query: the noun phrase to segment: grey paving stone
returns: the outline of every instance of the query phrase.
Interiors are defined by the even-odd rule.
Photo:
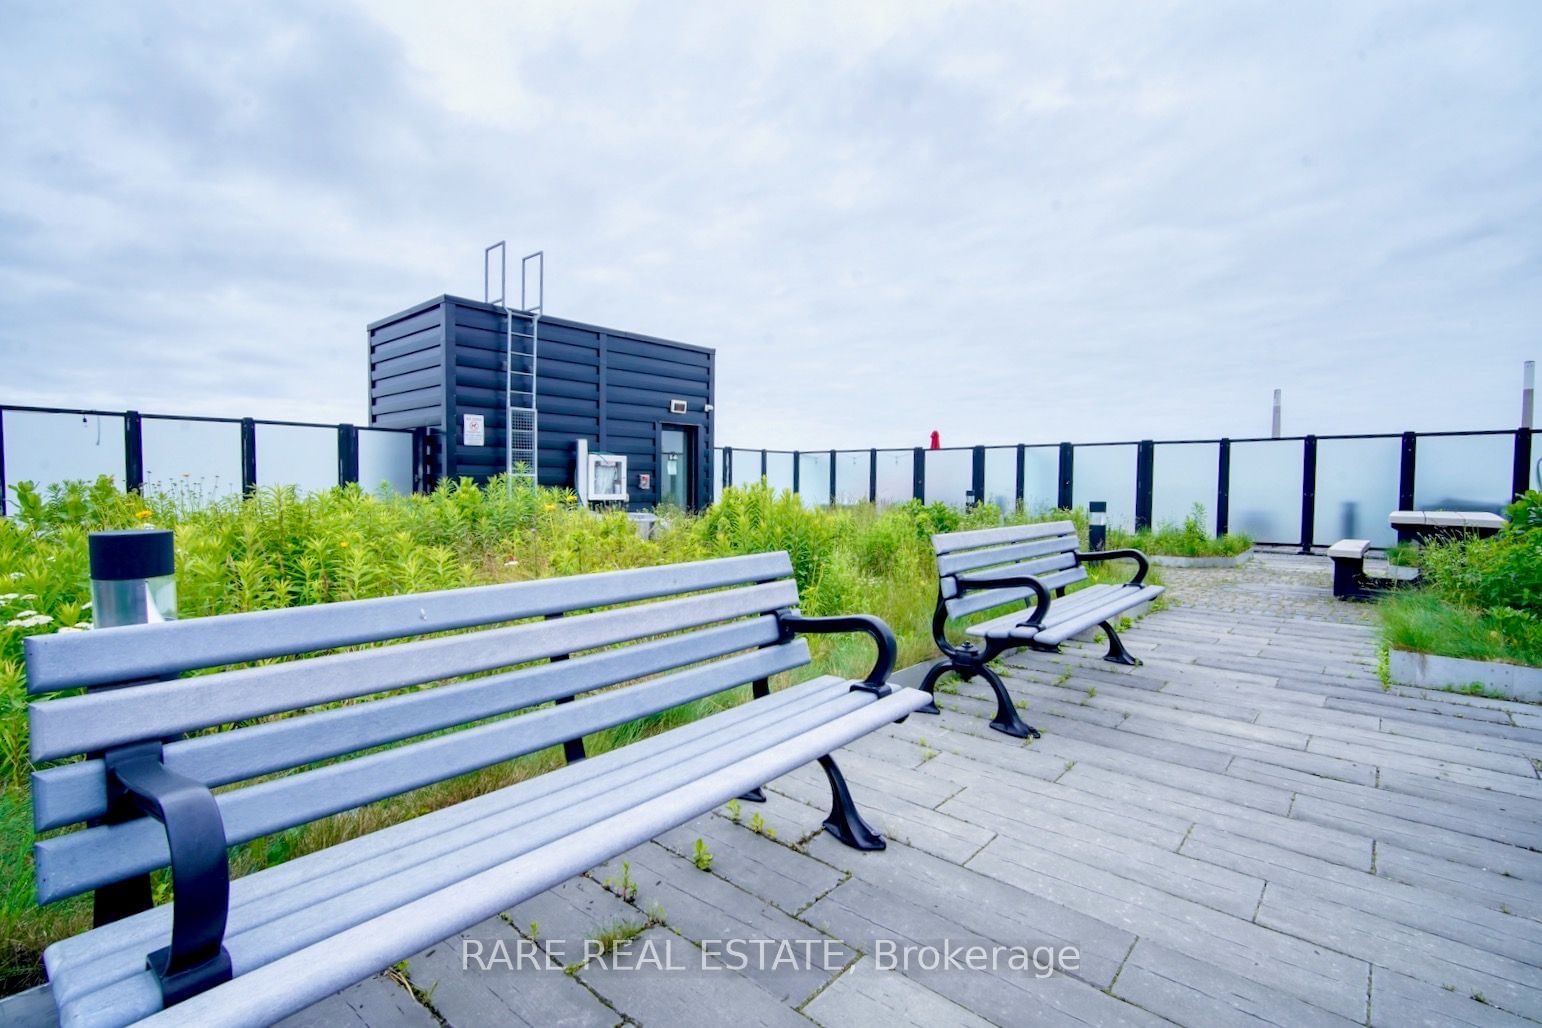
[[[1363,1017],[1369,964],[1296,938],[1074,861],[1048,858],[1041,852],[1029,854],[998,839],[970,861],[970,867],[1112,924],[1138,927],[1140,936],[1352,1019]]]
[[[925,969],[916,961],[906,966],[905,976],[991,1022],[1000,1025],[1060,1024],[1126,1026],[1163,1024],[1156,1016],[1128,1004],[1067,973],[1052,972],[1046,977],[1010,969]],[[908,895],[880,889],[860,880],[851,880],[812,906],[808,916],[844,937],[867,941],[870,956],[880,938],[896,947],[930,947],[933,953],[945,945],[1036,946],[1035,935],[1022,935],[1006,940],[972,932],[937,912],[916,906]]]
[[[1542,848],[1542,825],[1526,820],[1526,801],[1512,796],[1505,800],[1493,800],[1466,789],[1461,802],[1451,802],[1444,796],[1440,799],[1338,781],[1239,757],[1226,771],[1233,776],[1375,811],[1412,822],[1428,824],[1479,837],[1531,848]],[[1387,772],[1381,775],[1384,787]]]
[[[578,978],[613,1005],[616,1011],[641,1025],[728,1025],[779,1028],[786,1025],[807,1028],[810,1022],[745,975],[730,971],[701,971],[699,952],[692,944],[658,926],[645,932],[628,947],[626,956],[591,962],[578,972]],[[676,961],[680,970],[654,968],[654,957]]]
[[[540,945],[551,948],[560,963],[568,963],[578,959],[574,954],[581,953],[584,940],[619,922],[640,920],[644,915],[593,880],[580,875],[510,909],[505,913],[511,929],[533,937]]]
[[[1462,897],[1493,909],[1509,909],[1517,916],[1535,920],[1542,919],[1542,885],[1504,874],[1502,869],[1485,869],[1406,849],[1394,844],[1383,842],[1377,845],[1377,872],[1379,876],[1417,886],[1430,891],[1430,902],[1437,905],[1443,901],[1442,894]]]
[[[1379,1028],[1446,1028],[1453,1025],[1465,1025],[1474,1028],[1504,1028],[1534,1025],[1534,1021],[1518,1017],[1473,998],[1472,993],[1458,990],[1453,983],[1432,984],[1383,967],[1372,967],[1371,1011],[1370,1024]]]
[[[905,910],[928,915],[927,923],[946,934],[969,934],[1007,945],[1077,947],[1082,960],[1074,975],[1101,989],[1109,985],[1134,939],[1133,933],[998,879],[903,846],[891,845],[885,853],[867,854],[846,850],[854,879],[863,885],[853,889],[851,880],[831,892],[845,897],[883,895],[885,904],[903,898]],[[824,858],[838,860],[840,844],[830,840],[819,843]],[[875,937],[847,940],[869,952],[864,943]]]
[[[1375,782],[1375,767],[1334,757],[1216,733],[1142,717],[1131,717],[1119,730],[1176,742],[1182,742],[1236,758],[1244,757],[1292,768],[1327,777],[1369,785]]]
[[[434,1028],[438,1023],[432,1014],[414,999],[402,985],[379,976],[364,980],[277,1023],[280,1028],[343,1028],[348,1025],[363,1028]]]
[[[651,842],[598,869],[596,874],[619,880],[622,860],[630,863],[630,876],[636,883],[636,907],[661,918],[668,926],[694,942],[715,944],[738,940],[800,943],[799,951],[816,946],[822,958],[817,962],[758,961],[742,972],[770,994],[792,1006],[800,1005],[826,984],[856,955],[853,950],[715,875],[697,869],[692,863]],[[827,967],[832,953],[836,963]]]
[[[1257,917],[1258,923],[1366,960],[1428,982],[1438,981],[1455,985],[1457,989],[1482,994],[1497,1007],[1534,1020],[1542,1016],[1542,969],[1463,944],[1443,939],[1364,912],[1347,918],[1339,905],[1298,890],[1270,883]]]
[[[562,971],[564,958],[576,963],[583,954],[582,936],[571,936],[571,952],[565,957],[528,942],[521,949],[519,936],[498,917],[416,955],[408,961],[408,975],[416,988],[427,995],[446,1024],[468,1028],[490,1024],[542,1026],[610,1026],[621,1019],[576,980]],[[367,1018],[363,1023],[373,1025],[378,1022]]]
[[[994,810],[1029,819],[1041,813],[1072,821],[1111,840],[1130,839],[1175,852],[1191,828],[1192,822],[1142,810],[1134,810],[1063,785],[1040,784],[1031,780],[1018,785],[978,779],[943,807],[940,812],[968,819],[969,813],[953,805],[961,803]]]
[[[1542,853],[1487,840],[1437,827],[1408,821],[1350,805],[1309,796],[1298,796],[1291,812],[1291,818],[1315,824],[1349,830],[1383,841],[1393,842],[1406,848],[1497,871],[1506,871],[1533,882],[1542,882]]]
[[[1022,849],[1025,860],[1038,864],[1040,851],[1105,871],[1243,919],[1251,919],[1262,893],[1264,880],[1257,877],[1176,853],[1171,850],[1103,832],[1029,806],[1007,807],[998,803],[974,804],[967,792],[946,804],[945,810],[990,827]]]
[[[927,988],[913,979],[892,971],[877,971],[872,957],[863,957],[810,1002],[803,1011],[807,1017],[828,1028],[868,1028],[877,1024],[890,1028],[935,1028],[940,1025],[955,1025],[961,1028],[991,1028],[991,1023],[963,1006]]]
[[[1454,896],[1434,903],[1426,890],[1203,826],[1197,826],[1182,847],[1182,853],[1208,863],[1225,867],[1338,904],[1348,910],[1364,911],[1439,937],[1457,941],[1531,965],[1542,965],[1542,925],[1530,919],[1500,913],[1494,908]]]
[[[1306,1001],[1144,939],[1137,942],[1112,989],[1113,994],[1183,1025],[1238,1024],[1341,1026],[1364,1023],[1360,1018],[1347,1018],[1315,1006]]]
[[[688,860],[694,857],[696,840],[700,838],[713,856],[711,872],[790,914],[796,914],[843,879],[843,873],[810,857],[718,817],[707,815],[657,838],[657,842]]]

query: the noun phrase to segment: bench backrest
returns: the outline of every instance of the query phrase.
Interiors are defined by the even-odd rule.
[[[970,591],[962,595],[956,580],[961,577],[973,580],[1034,576],[1049,590],[1074,584],[1088,578],[1085,569],[1077,564],[1074,553],[1080,543],[1075,526],[1071,520],[939,534],[930,537],[937,557],[940,594],[949,617],[955,619],[1033,596],[1031,588],[1020,586]]]
[[[797,604],[797,587],[785,552],[624,571],[34,637],[25,642],[30,693],[117,685],[30,704],[31,755],[35,764],[83,756],[82,760],[33,772],[34,820],[38,832],[100,817],[108,809],[103,751],[146,741],[162,741],[165,766],[213,787],[244,783],[216,794],[229,843],[243,842],[518,757],[804,665],[811,659],[804,640],[782,638],[774,612]],[[159,824],[142,819],[42,839],[35,847],[39,898],[43,903],[168,865],[167,843]],[[184,678],[184,671],[224,668]]]

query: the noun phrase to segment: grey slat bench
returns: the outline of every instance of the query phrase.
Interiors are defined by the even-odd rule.
[[[1140,663],[1126,651],[1110,620],[1162,594],[1163,587],[1143,584],[1150,562],[1137,549],[1081,552],[1074,522],[1060,521],[933,535],[932,542],[938,565],[939,594],[933,620],[934,640],[945,657],[930,666],[919,688],[931,695],[940,676],[951,671],[967,681],[978,675],[991,685],[999,705],[990,727],[1016,737],[1039,736],[1037,731],[1020,720],[1003,681],[987,664],[1005,652],[1025,647],[1055,652],[1063,641],[1093,626],[1101,626],[1110,644],[1105,660],[1132,665]],[[1124,558],[1135,560],[1138,569],[1130,583],[1096,584],[1066,595],[1065,588],[1088,579],[1084,563]],[[966,634],[982,640],[983,647],[970,642],[955,645],[945,637],[946,622],[1019,601],[1026,607],[966,628]],[[922,712],[938,712],[933,703]]]
[[[268,1024],[809,761],[819,760],[830,780],[834,807],[825,827],[848,845],[879,850],[884,841],[860,819],[830,752],[925,705],[924,693],[885,684],[895,656],[892,632],[876,617],[803,618],[785,552],[643,569],[28,638],[28,687],[34,693],[87,690],[31,703],[33,764],[84,757],[33,772],[34,824],[40,833],[84,822],[83,829],[38,840],[34,857],[40,903],[95,890],[98,927],[48,947],[44,959],[63,1025]],[[229,881],[226,848],[560,744],[569,760],[562,768]],[[768,678],[810,663],[808,645],[797,632],[865,632],[877,642],[879,659],[864,682],[819,677],[773,693]],[[583,737],[751,682],[753,699],[678,728],[584,759]],[[170,866],[174,901],[151,908],[147,872]]]

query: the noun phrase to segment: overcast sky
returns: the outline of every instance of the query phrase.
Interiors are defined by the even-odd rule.
[[[936,427],[947,444],[1267,434],[1271,389],[1284,388],[1286,432],[1514,427],[1522,360],[1542,356],[1542,3],[1518,3],[700,4],[251,3],[247,4],[0,2],[0,402],[337,421],[366,419],[366,323],[442,292],[481,297],[481,248],[505,236],[514,252],[545,248],[549,313],[718,348],[720,442],[792,448],[918,444]]]

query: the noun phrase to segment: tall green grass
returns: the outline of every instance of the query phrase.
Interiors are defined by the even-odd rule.
[[[1234,557],[1253,547],[1253,540],[1245,534],[1227,534],[1215,537],[1209,532],[1206,508],[1202,503],[1195,503],[1181,525],[1170,523],[1161,524],[1157,528],[1131,532],[1110,528],[1109,533],[1109,548],[1136,548],[1150,555],[1160,555],[1190,557]]]
[[[652,539],[642,540],[623,513],[596,514],[580,509],[570,492],[450,482],[428,495],[374,494],[355,486],[302,496],[291,489],[264,489],[249,497],[205,503],[191,490],[149,495],[125,494],[106,480],[65,485],[43,496],[24,483],[16,488],[19,516],[0,520],[0,870],[6,881],[0,896],[0,993],[18,990],[40,980],[39,954],[50,941],[89,928],[89,901],[79,898],[38,909],[33,896],[23,640],[27,635],[83,627],[90,623],[86,538],[90,531],[149,524],[175,531],[180,616],[192,617],[780,550],[790,553],[805,614],[864,612],[879,615],[896,630],[900,667],[935,655],[929,626],[936,597],[936,569],[928,539],[931,533],[1036,519],[985,507],[966,512],[914,502],[890,508],[809,509],[796,497],[760,485],[726,490],[719,504],[699,516],[666,511]],[[232,870],[241,875],[552,769],[561,762],[561,751],[551,749],[234,848]],[[813,664],[775,685],[818,674],[865,675],[874,649],[863,636],[809,636]],[[589,752],[603,751],[744,700],[742,688],[587,738]],[[1115,579],[1129,570],[1096,564],[1094,576]],[[1038,516],[1073,517],[1086,534],[1081,513],[1045,512]]]
[[[1493,537],[1426,541],[1416,550],[1400,549],[1400,561],[1413,561],[1421,570],[1422,589],[1395,591],[1377,605],[1384,640],[1393,647],[1444,656],[1542,666],[1542,493],[1531,490],[1507,509],[1508,525]]]

